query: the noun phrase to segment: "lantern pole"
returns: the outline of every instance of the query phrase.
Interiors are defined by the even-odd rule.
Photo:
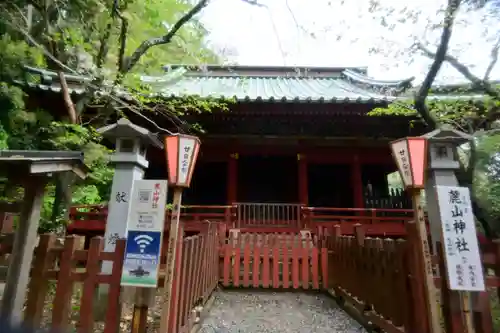
[[[171,215],[169,234],[166,257],[166,265],[164,285],[162,321],[161,319],[160,332],[171,332],[170,327],[175,324],[176,311],[170,311],[173,304],[172,298],[175,290],[178,293],[180,282],[178,277],[174,280],[176,264],[179,264],[178,257],[178,246],[182,246],[179,242],[179,234],[182,240],[182,229],[180,225],[180,219],[183,189],[189,187],[199,151],[200,142],[197,137],[179,134],[167,136],[165,140],[165,146],[167,157],[168,179],[170,184],[173,188],[172,217]]]
[[[421,193],[424,183],[425,172],[427,161],[427,141],[423,138],[404,138],[391,143],[392,153],[405,187],[411,196],[414,219],[418,237],[418,252],[417,259],[419,270],[424,276],[423,282],[425,291],[425,300],[428,316],[428,328],[430,333],[437,333],[442,332],[439,315],[440,311],[438,304],[437,291],[435,287],[432,260],[429,243],[424,210],[421,203],[422,198]]]
[[[428,309],[430,333],[436,333],[441,332],[440,315],[440,309],[438,299],[437,290],[434,283],[434,277],[432,260],[428,238],[428,236],[424,210],[421,203],[422,197],[420,188],[409,189],[412,198],[413,212],[417,231],[419,239],[418,243],[419,251],[419,265],[424,275],[424,285],[426,293],[426,301]]]
[[[446,249],[444,243],[444,237],[441,225],[443,222],[440,213],[441,209],[437,192],[437,186],[445,186],[458,187],[460,186],[456,177],[455,172],[460,166],[457,149],[461,144],[467,143],[473,140],[471,136],[463,132],[455,130],[448,126],[444,126],[439,129],[433,131],[422,136],[426,138],[429,143],[428,155],[429,159],[428,172],[426,176],[426,193],[428,201],[428,214],[430,225],[433,246],[435,250],[441,245],[443,255],[446,256]],[[458,322],[465,332],[472,333],[476,331],[475,327],[474,312],[481,312],[484,305],[488,309],[488,292],[450,290],[451,294],[448,303],[457,302],[449,308],[450,318],[444,318],[447,326],[452,322]],[[491,330],[491,317],[481,323],[481,325],[485,324],[489,328],[481,327],[485,332]],[[444,270],[438,272],[444,282],[447,272]],[[486,302],[482,301],[486,298]]]
[[[168,329],[171,315],[175,315],[175,312],[171,312],[170,309],[172,305],[172,294],[174,290],[173,285],[178,243],[179,237],[180,215],[183,188],[175,187],[173,191],[173,206],[169,232],[168,244],[166,256],[166,265],[164,285],[164,295],[163,312],[160,332],[168,332]]]

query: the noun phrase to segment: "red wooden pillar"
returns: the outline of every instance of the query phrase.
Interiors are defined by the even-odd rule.
[[[298,192],[299,201],[302,205],[307,206],[308,204],[308,183],[307,166],[307,162],[305,158],[305,155],[301,154],[297,154],[298,166]]]
[[[352,166],[351,181],[351,185],[353,189],[353,196],[354,196],[353,200],[355,208],[364,208],[363,191],[362,175],[361,166],[358,155],[355,154],[353,159]]]
[[[229,154],[228,164],[227,183],[227,203],[230,205],[237,201],[237,182],[238,174],[237,161],[239,156],[237,153]]]

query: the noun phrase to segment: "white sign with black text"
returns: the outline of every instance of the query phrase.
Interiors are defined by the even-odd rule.
[[[400,140],[400,141],[392,143],[392,147],[394,157],[397,163],[398,169],[400,172],[401,177],[405,186],[409,186],[413,184],[413,182],[410,164],[410,159],[407,140]]]
[[[178,162],[179,160],[178,171],[178,183],[182,184],[186,183],[188,179],[189,169],[193,157],[195,145],[195,139],[191,138],[181,137],[179,143],[179,155]]]
[[[122,286],[129,286],[155,288],[157,287],[165,218],[165,209],[166,205],[168,184],[166,180],[137,180],[134,182],[127,222],[127,241],[121,283]]]
[[[483,271],[478,241],[472,208],[469,189],[465,187],[447,186],[436,186],[443,238],[443,245],[448,278],[448,285],[451,290],[466,291],[485,291]]]
[[[165,211],[167,196],[167,180],[136,180],[133,186],[133,190],[131,198],[131,203],[127,220],[127,230],[135,230],[154,231],[156,232],[163,231],[164,225]]]

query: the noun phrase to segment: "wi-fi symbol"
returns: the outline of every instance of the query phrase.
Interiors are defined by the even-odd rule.
[[[135,237],[134,240],[138,245],[140,249],[140,252],[143,253],[145,249],[148,245],[150,245],[153,240],[153,239],[151,236],[142,234]]]

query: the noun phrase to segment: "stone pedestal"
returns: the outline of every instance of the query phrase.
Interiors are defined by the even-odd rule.
[[[440,241],[441,237],[441,227],[439,209],[437,202],[436,185],[449,186],[458,186],[458,182],[454,171],[460,168],[457,150],[458,146],[471,140],[473,138],[464,133],[451,129],[445,127],[423,135],[428,141],[428,168],[425,189],[428,216],[432,241],[432,246],[435,251],[436,243]]]
[[[147,147],[152,146],[163,149],[163,144],[159,141],[157,137],[146,129],[136,125],[132,124],[128,119],[122,118],[115,124],[107,126],[98,130],[102,135],[115,141],[115,152],[111,159],[115,166],[115,172],[113,178],[111,193],[108,205],[108,212],[105,233],[105,251],[110,252],[114,251],[116,240],[122,238],[126,238],[126,226],[131,198],[132,188],[135,180],[143,179],[145,170],[149,167],[149,163],[146,159]],[[107,298],[107,287],[104,285],[99,287],[99,299],[96,303],[96,316],[101,318],[104,314],[105,299]],[[106,274],[110,274],[112,269],[112,262],[104,261],[102,264],[102,272]]]

